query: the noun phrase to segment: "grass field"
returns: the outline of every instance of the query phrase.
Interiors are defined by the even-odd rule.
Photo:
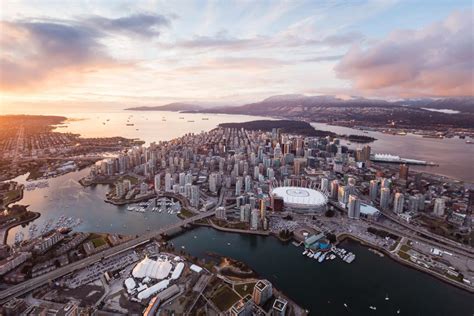
[[[251,282],[249,283],[239,284],[234,286],[234,290],[242,297],[244,297],[249,294],[252,295],[254,287],[256,283],[255,282]]]
[[[93,244],[95,248],[102,246],[107,243],[106,242],[104,239],[105,238],[100,237],[98,238],[92,239],[91,241]]]
[[[226,285],[220,287],[212,298],[212,301],[221,312],[225,312],[226,311],[231,307],[238,301],[240,300],[240,298],[238,294],[233,290]]]

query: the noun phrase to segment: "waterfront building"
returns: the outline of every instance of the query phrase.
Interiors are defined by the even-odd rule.
[[[272,316],[285,316],[286,314],[287,307],[288,303],[286,300],[279,298],[275,300],[272,307]]]
[[[238,301],[231,307],[230,311],[230,315],[233,316],[252,316],[252,311],[253,307],[252,300],[250,296],[251,295],[248,295],[242,299]]]
[[[256,304],[260,306],[264,305],[266,302],[273,294],[272,284],[267,280],[260,280],[255,284],[254,288],[252,298],[255,303]]]
[[[161,188],[161,176],[160,174],[156,174],[154,178],[154,188],[156,193],[158,194]]]
[[[352,219],[359,219],[360,217],[360,208],[361,204],[360,203],[360,199],[355,195],[351,194],[349,197],[348,204],[348,217]]]
[[[443,216],[445,211],[445,199],[443,198],[436,198],[434,203],[433,214],[437,216]]]
[[[64,238],[64,235],[60,233],[55,231],[55,232],[36,241],[36,242],[33,247],[33,250],[35,253],[42,254],[52,247]]]
[[[386,187],[382,187],[380,197],[380,207],[383,209],[388,209],[390,202],[390,189]]]
[[[245,204],[240,206],[240,221],[242,222],[249,223],[250,219],[250,211],[251,209],[249,204]]]
[[[258,209],[253,209],[251,212],[250,229],[253,230],[258,230],[259,222],[259,215],[260,213]]]
[[[0,261],[0,275],[3,275],[8,272],[17,267],[24,262],[29,259],[32,255],[30,252],[19,252],[5,259]]]
[[[226,220],[227,218],[226,211],[225,207],[219,206],[221,207],[216,208],[215,215],[217,219],[222,220]]]
[[[126,193],[124,187],[123,182],[119,181],[115,183],[115,193],[117,197],[121,198]]]
[[[395,194],[393,208],[393,212],[398,214],[403,213],[404,207],[404,196],[402,193],[398,192]]]
[[[260,217],[262,221],[263,220],[264,220],[266,216],[267,203],[267,199],[265,198],[263,198],[259,200]]]

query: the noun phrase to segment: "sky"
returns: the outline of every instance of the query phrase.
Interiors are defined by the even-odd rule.
[[[199,1],[183,0],[115,1],[61,0],[26,1],[0,0],[0,108],[46,106],[120,107],[134,105],[160,105],[172,102],[194,102],[219,105],[232,105],[258,101],[271,95],[288,94],[358,96],[389,99],[431,97],[474,96],[474,6],[472,1],[416,1],[365,1],[359,0],[337,1],[263,1]]]

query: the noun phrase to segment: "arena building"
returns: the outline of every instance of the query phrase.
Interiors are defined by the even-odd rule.
[[[316,212],[325,211],[328,200],[327,194],[314,188],[303,187],[293,186],[280,186],[278,187],[274,187],[271,192],[273,196],[276,196],[282,198],[284,203],[284,208],[287,210],[299,212]]]

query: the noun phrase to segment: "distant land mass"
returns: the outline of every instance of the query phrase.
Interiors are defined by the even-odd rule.
[[[237,106],[223,106],[208,108],[193,104],[181,103],[172,103],[164,106],[131,108],[127,110],[153,110],[232,114],[263,116],[268,116],[285,119],[327,123],[345,126],[357,126],[431,130],[446,131],[453,128],[460,129],[474,129],[474,97],[456,97],[440,99],[410,99],[391,101],[353,97],[343,99],[335,96],[326,95],[320,96],[308,96],[296,94],[273,96],[258,102]],[[443,113],[433,110],[451,110],[450,114]]]
[[[361,135],[341,135],[328,131],[317,130],[307,122],[290,120],[256,120],[254,121],[235,123],[223,123],[219,124],[219,127],[226,128],[233,128],[238,129],[243,128],[249,130],[259,130],[268,132],[275,128],[280,128],[282,132],[286,133],[295,134],[313,137],[328,137],[326,136],[344,138],[354,142],[365,143],[369,143],[375,141],[376,139],[372,137]]]
[[[202,106],[186,103],[174,102],[176,103],[172,103],[160,106],[146,106],[127,108],[124,110],[145,111],[197,111],[203,110]]]

